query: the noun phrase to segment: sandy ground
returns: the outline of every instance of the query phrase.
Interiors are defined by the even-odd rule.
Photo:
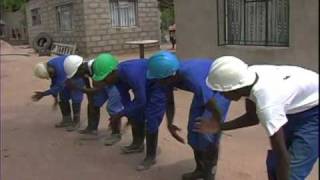
[[[169,134],[165,127],[166,123],[162,123],[159,140],[159,147],[158,162],[151,170],[144,172],[138,172],[134,169],[143,158],[145,154],[133,155],[120,155],[120,147],[130,142],[130,131],[123,131],[123,137],[120,143],[111,147],[105,147],[102,142],[104,136],[108,133],[106,113],[103,109],[99,128],[100,132],[100,138],[96,140],[83,140],[83,136],[75,132],[70,133],[63,130],[54,128],[54,124],[61,118],[58,110],[52,110],[52,100],[49,96],[37,103],[32,102],[30,97],[34,91],[47,89],[49,82],[36,79],[32,74],[32,68],[35,63],[48,60],[48,57],[39,57],[30,50],[24,47],[15,47],[15,51],[2,48],[1,53],[28,53],[30,56],[23,56],[11,55],[1,56],[1,168],[1,180],[87,180],[91,179],[100,180],[138,180],[142,179],[151,180],[178,180],[183,172],[193,171],[194,163],[190,146],[177,143]],[[258,126],[250,128],[228,132],[222,137],[221,152],[216,180],[262,180],[267,179],[265,164],[265,153],[269,146],[269,142],[262,127]],[[176,104],[177,108],[175,123],[183,128],[181,135],[187,137],[186,126],[188,109],[191,99],[191,94],[179,90],[176,94]],[[228,118],[229,119],[240,114],[242,110],[242,102],[232,104]],[[82,107],[82,127],[86,126],[86,101]],[[318,163],[308,179],[314,180],[318,179]],[[138,56],[132,55],[120,56],[121,59]]]

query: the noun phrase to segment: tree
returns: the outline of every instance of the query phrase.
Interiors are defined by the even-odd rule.
[[[174,4],[173,0],[158,0],[159,4],[159,8],[161,12],[161,29],[162,31],[166,31],[169,26],[174,23],[175,14],[174,13]]]
[[[0,3],[0,5],[1,9],[5,9],[13,11],[17,11],[18,10],[24,6],[27,0],[1,0]]]
[[[173,8],[174,7],[174,3],[173,0],[158,0],[159,4],[159,7],[161,11],[168,8]]]

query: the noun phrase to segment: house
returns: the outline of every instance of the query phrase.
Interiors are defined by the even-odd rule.
[[[273,64],[289,64],[302,66],[314,70],[318,72],[319,60],[319,0],[313,0],[304,1],[298,0],[196,0],[175,0],[175,7],[177,32],[177,54],[183,58],[198,57],[209,57],[216,58],[225,55],[231,55],[236,56],[246,61],[250,64],[260,64],[264,63]]]
[[[126,45],[125,41],[136,40],[154,39],[159,40],[160,36],[160,13],[158,9],[158,0],[72,0],[29,0],[27,4],[26,9],[28,23],[29,39],[29,43],[32,44],[32,40],[41,32],[49,33],[54,42],[68,43],[77,45],[78,53],[84,56],[91,56],[103,52],[123,53],[139,47],[132,45]]]

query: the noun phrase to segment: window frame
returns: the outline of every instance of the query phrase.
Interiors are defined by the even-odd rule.
[[[33,26],[37,26],[42,24],[41,20],[40,9],[41,8],[34,8],[30,10],[31,16],[31,25]],[[38,17],[38,21],[35,19],[32,17]],[[37,12],[36,16],[34,16],[35,14],[33,13]]]
[[[74,8],[73,7],[73,3],[71,2],[67,2],[69,3],[60,4],[56,5],[56,10],[57,26],[57,30],[60,32],[72,32],[73,30],[73,12]],[[64,27],[61,22],[63,22],[60,20],[64,18],[61,15],[61,9],[62,11],[64,7],[65,8],[68,7],[70,11],[70,29],[66,29],[62,27]]]
[[[109,8],[111,23],[111,27],[114,28],[133,28],[138,26],[138,5],[139,1],[137,0],[109,0]],[[132,25],[121,25],[121,16],[122,18],[120,11],[120,1],[130,3],[134,3],[134,24]],[[116,23],[113,22],[113,11],[114,13],[113,5],[111,4],[116,3],[116,8],[115,8],[117,15],[118,18]]]
[[[228,40],[227,37],[228,15],[226,12],[227,7],[225,2],[229,0],[216,0],[217,10],[217,34],[218,46],[254,46],[277,47],[289,47],[290,43],[290,0],[284,0],[287,4],[286,9],[287,7],[287,12],[285,13],[286,17],[286,34],[286,41],[281,42],[280,40],[274,41],[268,36],[268,26],[270,22],[269,17],[268,10],[270,7],[269,2],[277,3],[278,0],[238,0],[244,3],[244,4],[243,7],[240,7],[240,11],[243,10],[243,11],[236,15],[244,16],[245,17],[240,17],[244,22],[241,21],[240,28],[240,40],[234,40],[236,39]],[[246,5],[245,3],[253,3],[266,3],[265,12],[266,13],[265,18],[265,41],[247,41],[245,38],[246,28],[251,24],[245,24],[246,16]],[[221,10],[221,1],[223,4],[223,10]],[[273,31],[279,30],[275,27],[274,27]],[[224,25],[223,29],[221,31],[221,25]],[[222,17],[223,24],[220,22]],[[257,11],[257,8],[254,10]],[[236,41],[237,43],[233,43]]]

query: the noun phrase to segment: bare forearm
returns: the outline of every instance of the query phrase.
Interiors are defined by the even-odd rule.
[[[167,124],[168,126],[173,124],[173,121],[175,113],[175,103],[174,98],[173,91],[168,91],[166,95],[167,100],[166,107],[166,112]]]
[[[167,124],[169,125],[173,124],[173,121],[175,113],[175,109],[174,104],[167,104],[166,116],[167,120]]]
[[[289,153],[285,144],[284,132],[283,131],[281,127],[275,134],[270,137],[272,149],[276,154],[278,160],[277,163],[277,167],[276,171],[277,179],[285,180],[289,180],[289,176],[290,158]]]
[[[277,177],[277,179],[285,180],[289,180],[289,170],[290,164],[289,157],[280,157],[278,161],[277,167],[278,167],[276,171]]]
[[[221,128],[222,132],[224,130],[231,130],[240,128],[247,127],[255,125],[259,124],[258,123],[258,121],[251,119],[248,114],[245,114],[231,121],[226,122],[222,124],[221,123]]]

